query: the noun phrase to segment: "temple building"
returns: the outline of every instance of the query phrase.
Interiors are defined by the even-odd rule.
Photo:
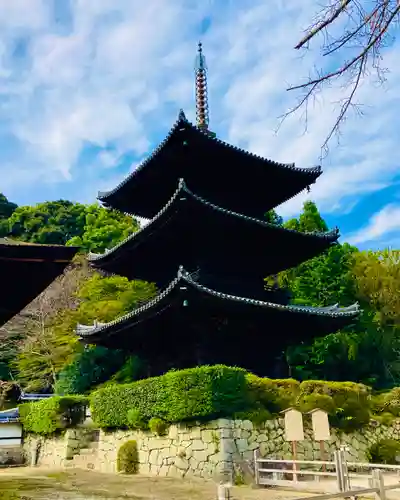
[[[77,252],[79,248],[53,245],[40,245],[11,240],[7,238],[0,238],[0,274],[2,281],[0,292],[0,327],[25,307],[61,274]]]
[[[263,375],[276,375],[276,362],[288,346],[302,343],[338,330],[354,321],[359,313],[357,304],[342,308],[337,306],[316,308],[289,304],[289,295],[275,286],[265,287],[265,278],[292,267],[320,254],[338,242],[338,231],[305,234],[267,222],[265,215],[267,211],[288,200],[314,183],[321,174],[320,167],[305,169],[265,159],[223,142],[209,128],[209,113],[207,97],[207,68],[200,43],[196,71],[196,126],[189,122],[182,110],[165,139],[141,165],[111,191],[99,194],[99,199],[105,206],[151,220],[140,230],[101,255],[88,255],[92,266],[102,271],[156,283],[160,292],[156,297],[123,317],[106,324],[78,325],[77,332],[82,342],[127,350],[146,359],[154,375],[173,367],[179,368],[202,364],[222,363],[241,366]]]

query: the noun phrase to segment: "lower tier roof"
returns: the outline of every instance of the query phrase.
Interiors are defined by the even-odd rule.
[[[202,363],[221,363],[234,364],[258,371],[252,364],[259,355],[265,361],[277,358],[289,345],[306,342],[336,331],[353,322],[359,313],[358,305],[340,308],[336,305],[318,308],[303,306],[279,304],[224,294],[206,287],[196,281],[181,267],[177,276],[164,291],[147,303],[118,319],[106,324],[98,323],[92,326],[77,325],[77,334],[83,343],[127,350],[140,356],[152,365],[159,364],[163,370],[173,366],[177,368]],[[181,366],[177,366],[178,359]]]
[[[4,238],[0,238],[0,274],[1,278],[0,297],[0,327],[18,313],[42,292],[55,278],[61,274],[77,252],[79,248],[71,247],[30,244],[11,240]]]

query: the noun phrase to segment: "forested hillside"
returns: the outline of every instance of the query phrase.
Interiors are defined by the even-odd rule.
[[[109,351],[104,348],[84,348],[77,342],[74,330],[77,323],[91,324],[94,320],[109,321],[129,311],[156,293],[154,285],[117,276],[104,277],[89,269],[83,253],[88,251],[101,252],[111,247],[139,228],[138,222],[130,217],[95,205],[84,205],[63,200],[42,203],[35,206],[18,207],[0,193],[0,235],[35,243],[78,245],[83,251],[65,273],[24,311],[0,329],[2,344],[0,351],[0,391],[12,390],[12,384],[4,381],[17,380],[20,387],[33,391],[57,391],[61,393],[85,393],[90,389],[109,380],[130,381],[146,375],[147,367],[143,361],[119,351]],[[314,341],[312,345],[291,346],[286,355],[287,375],[299,379],[317,379],[361,381],[377,388],[387,388],[400,384],[400,365],[398,352],[400,345],[400,251],[361,252],[344,243],[331,248],[328,252],[278,276],[279,283],[291,290],[293,302],[317,306],[339,303],[344,306],[359,301],[363,309],[360,321],[353,327]],[[301,231],[328,231],[327,225],[313,202],[306,202],[299,218],[285,222],[274,212],[268,212],[265,217],[271,222]]]

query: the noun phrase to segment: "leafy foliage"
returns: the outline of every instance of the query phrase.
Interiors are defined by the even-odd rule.
[[[1,192],[0,195],[0,235],[1,233],[2,222],[10,217],[17,207],[18,206],[14,203],[10,202]]]
[[[9,213],[8,219],[4,220],[0,227],[0,236],[10,236],[28,242],[43,244],[66,244],[79,246],[86,251],[102,252],[107,248],[111,247],[138,229],[139,225],[135,219],[114,210],[108,210],[97,205],[85,205],[64,200],[42,203],[32,206],[13,207],[8,202],[0,197],[0,218],[3,209],[4,214]]]
[[[148,424],[150,431],[159,436],[161,436],[165,435],[169,425],[167,422],[157,417],[152,417],[154,418],[151,418]]]
[[[171,371],[162,376],[142,380],[131,384],[106,386],[92,393],[91,402],[92,418],[97,425],[102,428],[123,428],[128,426],[127,415],[131,408],[137,409],[147,422],[154,417],[160,418],[168,422],[175,422],[229,415],[248,407],[248,396],[245,376],[246,372],[239,368],[234,368],[219,365],[215,366],[203,366],[185,370]]]
[[[283,226],[287,228],[303,232],[328,232],[328,227],[326,223],[320,214],[314,202],[310,201],[306,201],[303,206],[303,211],[299,217],[299,219],[294,218],[287,221]]]
[[[139,462],[137,444],[135,440],[131,440],[126,442],[119,448],[117,458],[117,468],[118,472],[122,472],[128,474],[134,474],[138,472],[138,464]]]
[[[372,463],[385,464],[390,464],[394,465],[398,464],[398,458],[400,455],[400,442],[396,440],[392,439],[383,439],[373,444],[367,451],[367,457],[368,461]]]
[[[38,402],[27,403],[20,406],[19,411],[22,424],[25,432],[48,436],[61,431],[68,427],[73,427],[83,420],[84,415],[83,411],[84,407],[89,402],[86,398],[78,396],[59,397],[55,396]]]

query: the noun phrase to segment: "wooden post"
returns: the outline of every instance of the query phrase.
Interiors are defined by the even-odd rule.
[[[378,490],[375,495],[377,500],[386,500],[386,493],[384,485],[384,478],[382,470],[376,469],[372,471],[372,475],[373,487],[378,489],[376,490]]]
[[[297,470],[297,463],[294,461],[297,461],[297,441],[292,441],[292,448],[293,462],[294,460],[293,467],[293,481],[296,482],[298,481]]]
[[[320,440],[319,442],[320,446],[320,459],[321,461],[325,461],[325,451],[324,440]],[[322,466],[322,471],[325,472],[326,472],[326,466],[324,463]]]
[[[258,485],[259,485],[259,477],[258,466],[259,450],[257,449],[255,449],[253,454],[254,464],[254,472],[255,484]]]

